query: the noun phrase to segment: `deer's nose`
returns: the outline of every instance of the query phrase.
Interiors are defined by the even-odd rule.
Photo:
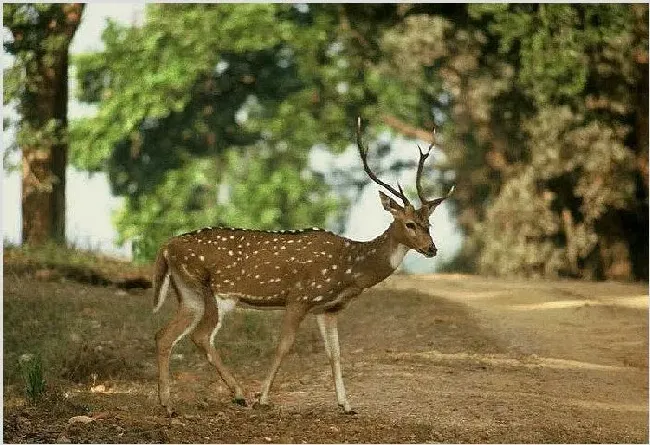
[[[428,252],[426,253],[432,257],[436,255],[437,253],[437,248],[432,244],[427,251]]]

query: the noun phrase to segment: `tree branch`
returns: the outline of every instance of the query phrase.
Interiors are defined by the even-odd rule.
[[[433,131],[429,131],[424,129],[413,126],[392,115],[385,114],[381,116],[382,122],[401,134],[405,136],[410,137],[424,141],[430,144],[434,142]],[[438,145],[437,149],[441,149]]]

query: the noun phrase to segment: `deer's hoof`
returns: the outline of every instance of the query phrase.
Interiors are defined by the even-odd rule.
[[[235,398],[237,397],[233,398],[232,403],[236,404],[237,405],[246,407],[247,405],[247,403],[245,399],[243,398]]]
[[[348,415],[356,415],[357,413],[357,411],[353,409],[347,404],[344,405],[342,404],[337,405],[341,408],[343,414]]]

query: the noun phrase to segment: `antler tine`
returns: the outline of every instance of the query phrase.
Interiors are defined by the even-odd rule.
[[[434,126],[433,135],[433,142],[430,144],[426,153],[422,151],[421,147],[418,145],[420,155],[416,177],[416,188],[420,199],[423,205],[428,205],[431,211],[451,195],[455,188],[454,184],[445,196],[431,200],[427,200],[422,189],[421,182],[421,178],[425,161],[430,155],[431,151],[435,145],[436,128]]]
[[[429,147],[427,152],[425,154],[419,145],[418,146],[419,152],[420,154],[416,176],[416,187],[419,198],[423,204],[427,202],[421,184],[421,180],[424,164],[426,160],[430,154],[434,144],[432,143]]]
[[[362,118],[358,117],[357,122],[357,144],[360,156],[362,160],[363,164],[364,170],[373,181],[378,184],[385,188],[394,195],[400,198],[405,206],[410,205],[409,201],[405,195],[400,185],[398,184],[399,191],[396,190],[391,186],[385,183],[378,178],[372,171],[369,166],[367,162],[367,156],[368,150],[363,148],[361,137],[361,119]]]

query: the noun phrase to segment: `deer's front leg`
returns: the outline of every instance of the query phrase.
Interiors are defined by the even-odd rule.
[[[335,387],[338,405],[348,414],[356,414],[352,408],[346,397],[345,387],[343,382],[340,361],[340,353],[337,323],[337,313],[322,313],[317,315],[317,321],[325,346],[325,350],[331,366]]]
[[[260,397],[258,403],[263,406],[269,404],[268,399],[269,392],[282,361],[284,357],[290,350],[294,342],[296,332],[301,322],[304,318],[308,310],[307,306],[297,304],[287,306],[283,319],[280,338],[275,356],[268,375],[263,383]]]

